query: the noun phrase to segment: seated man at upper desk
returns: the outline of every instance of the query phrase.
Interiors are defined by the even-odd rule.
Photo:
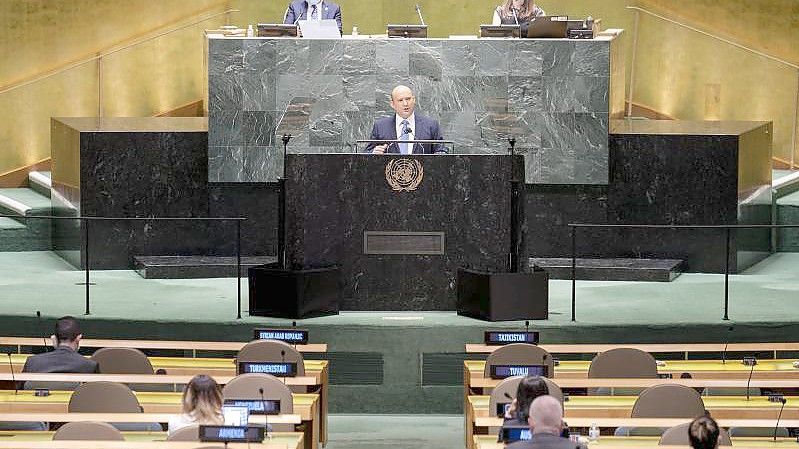
[[[370,140],[442,140],[439,124],[435,119],[414,114],[415,98],[411,89],[405,86],[399,85],[392,90],[390,103],[395,115],[378,119],[374,124]],[[387,144],[371,143],[364,150],[368,153],[381,154],[387,153],[410,154],[423,154],[446,153],[446,148],[440,143],[433,144],[385,143]]]
[[[300,20],[336,20],[341,34],[342,26],[341,10],[338,4],[324,0],[294,0],[289,5],[286,12],[284,20],[284,24],[295,24]]]
[[[55,333],[51,337],[54,349],[46,353],[30,356],[26,361],[22,371],[30,373],[98,373],[98,363],[82,356],[77,352],[82,334],[77,320],[69,315],[56,320]]]

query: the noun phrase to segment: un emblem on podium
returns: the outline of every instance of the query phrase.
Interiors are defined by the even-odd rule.
[[[389,161],[386,166],[385,171],[386,179],[389,185],[393,190],[398,192],[405,191],[409,192],[417,189],[423,179],[424,173],[422,163],[418,160],[403,158],[396,158]]]

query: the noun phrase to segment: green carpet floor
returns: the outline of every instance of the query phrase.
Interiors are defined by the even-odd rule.
[[[653,325],[720,323],[723,316],[723,276],[715,274],[684,274],[671,283],[581,281],[577,283],[577,323],[570,323],[571,285],[570,281],[550,281],[550,320],[540,323],[560,326]],[[144,280],[135,271],[96,271],[91,273],[91,319],[125,319],[152,321],[236,323],[236,283],[235,279]],[[51,252],[22,252],[18,253],[0,253],[0,316],[34,316],[36,309],[49,317],[71,314],[80,315],[84,310],[84,276]],[[731,276],[730,317],[732,321],[754,323],[799,322],[799,253],[777,253],[743,273]],[[402,326],[417,324],[432,326],[474,321],[447,313],[378,313],[379,325]],[[374,324],[375,313],[346,312],[338,316],[304,320],[308,324]],[[246,310],[247,288],[245,278],[242,282],[242,307]],[[256,317],[247,317],[245,312],[244,323],[275,321]]]
[[[438,449],[463,447],[463,416],[455,415],[329,415],[329,441],[325,449],[360,449],[381,448],[404,449]]]

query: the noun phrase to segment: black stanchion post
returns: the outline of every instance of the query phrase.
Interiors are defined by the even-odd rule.
[[[572,226],[571,229],[572,262],[572,268],[571,272],[572,276],[572,292],[571,302],[572,300],[571,309],[571,321],[576,321],[576,226]]]
[[[90,281],[89,236],[89,226],[90,220],[82,219],[84,227],[84,253],[85,275],[85,315],[90,315]]]
[[[237,260],[236,265],[237,291],[237,319],[242,319],[241,302],[241,220],[235,220],[236,224],[236,256]]]
[[[731,233],[732,229],[728,227],[726,230],[726,237],[725,260],[725,277],[724,300],[724,316],[723,320],[729,320],[728,311],[729,313],[729,288],[730,256],[730,249]]]

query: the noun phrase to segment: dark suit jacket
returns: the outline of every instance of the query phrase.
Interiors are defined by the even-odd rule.
[[[27,359],[22,372],[35,373],[95,373],[99,372],[97,362],[87,359],[70,348],[66,346],[59,346],[52,351],[45,353],[31,356]]]
[[[533,433],[532,439],[529,441],[521,441],[513,443],[507,446],[506,449],[587,449],[581,444],[573,442],[566,438],[550,434],[541,434]]]
[[[416,114],[415,119],[414,140],[443,140],[438,122],[431,118]],[[396,121],[396,115],[391,116],[382,118],[375,121],[371,135],[370,140],[397,140]],[[418,143],[414,145],[412,154],[423,154],[446,153],[446,149],[443,144],[425,144],[423,145]],[[398,144],[392,142],[386,150],[386,153],[401,153]],[[380,144],[368,144],[364,152],[371,153],[374,147]]]
[[[308,3],[304,0],[294,0],[289,5],[284,20],[284,24],[296,24],[297,20],[308,20]],[[325,0],[322,6],[322,15],[321,19],[325,20],[329,19],[337,21],[338,27],[341,34],[342,30],[342,25],[341,10],[339,5]]]

